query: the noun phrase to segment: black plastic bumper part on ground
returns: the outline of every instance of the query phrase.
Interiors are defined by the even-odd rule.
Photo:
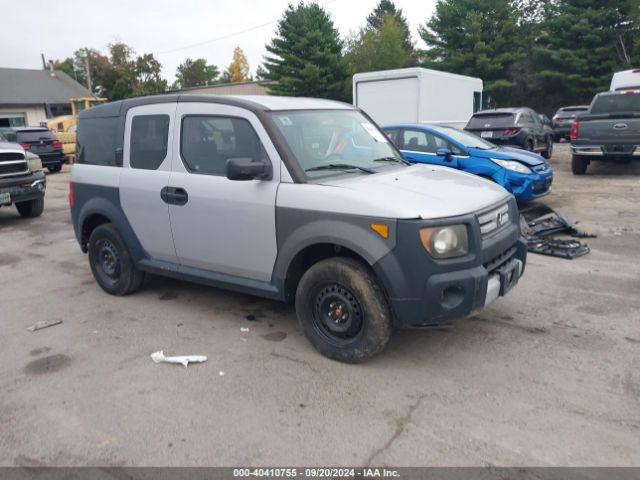
[[[517,259],[522,263],[521,273],[524,272],[527,250],[526,245],[520,234],[517,207],[513,201],[510,207],[510,224],[493,235],[483,239],[474,214],[438,221],[407,220],[398,222],[397,243],[396,248],[374,265],[374,269],[384,285],[393,311],[395,326],[403,328],[427,327],[448,324],[455,319],[464,317],[484,307],[489,276],[502,266]],[[446,260],[434,260],[420,243],[419,232],[422,227],[446,224],[467,224],[469,236],[469,254],[459,258]]]

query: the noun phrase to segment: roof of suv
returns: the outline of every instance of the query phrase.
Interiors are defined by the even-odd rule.
[[[184,103],[188,102],[209,103],[215,103],[241,107],[253,111],[305,110],[310,109],[356,109],[351,104],[330,100],[313,98],[272,96],[264,95],[218,95],[196,94],[166,94],[153,96],[134,98],[107,103],[84,111],[80,113],[80,118],[112,117],[124,114],[129,109],[136,106],[163,103]]]

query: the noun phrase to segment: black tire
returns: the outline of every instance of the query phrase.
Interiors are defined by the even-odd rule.
[[[109,223],[100,225],[94,229],[89,238],[88,249],[89,261],[94,278],[104,291],[113,295],[126,295],[139,289],[144,279],[144,273],[136,268],[132,258],[122,238],[114,225]]]
[[[533,152],[534,150],[534,145],[533,140],[529,139],[528,138],[525,142],[524,147],[526,150]]]
[[[15,205],[21,217],[26,218],[32,218],[39,217],[43,213],[44,207],[44,197],[42,197],[37,199],[23,202],[16,203]]]
[[[553,152],[554,142],[552,136],[548,136],[547,139],[546,149],[540,153],[546,159],[550,159],[552,156]]]
[[[61,171],[62,169],[62,164],[57,164],[59,165],[52,165],[47,167],[50,173],[57,173]]]
[[[295,303],[297,316],[306,336],[316,349],[325,356],[342,362],[351,363],[361,362],[381,352],[389,341],[392,331],[392,318],[390,309],[384,293],[371,269],[366,265],[358,260],[346,257],[335,257],[317,262],[303,274],[297,289]]]
[[[572,159],[571,163],[572,169],[572,173],[575,175],[583,175],[586,173],[589,162],[582,156],[576,155],[572,155]]]

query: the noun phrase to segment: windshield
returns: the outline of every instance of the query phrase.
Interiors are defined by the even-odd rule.
[[[632,93],[623,93],[621,94],[609,94],[596,97],[591,109],[590,113],[594,114],[611,113],[634,112],[640,111],[640,94]]]
[[[489,129],[510,127],[514,125],[514,115],[511,113],[497,113],[493,114],[485,114],[473,116],[470,120],[466,128],[482,129],[484,128]]]
[[[435,130],[449,137],[454,141],[468,148],[471,148],[485,150],[497,148],[496,145],[477,136],[471,133],[448,127],[431,127]]]
[[[299,111],[275,112],[270,114],[276,127],[280,131],[299,164],[309,177],[319,177],[348,171],[363,172],[390,164],[405,163],[400,155],[378,128],[357,110],[301,110]]]

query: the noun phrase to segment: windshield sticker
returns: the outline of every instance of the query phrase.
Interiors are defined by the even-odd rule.
[[[293,124],[290,118],[286,116],[281,116],[283,117],[279,117],[279,119],[282,125],[285,126],[290,126]]]
[[[388,143],[386,138],[382,134],[375,126],[370,123],[366,122],[362,122],[361,124],[364,129],[378,142],[384,143]]]

